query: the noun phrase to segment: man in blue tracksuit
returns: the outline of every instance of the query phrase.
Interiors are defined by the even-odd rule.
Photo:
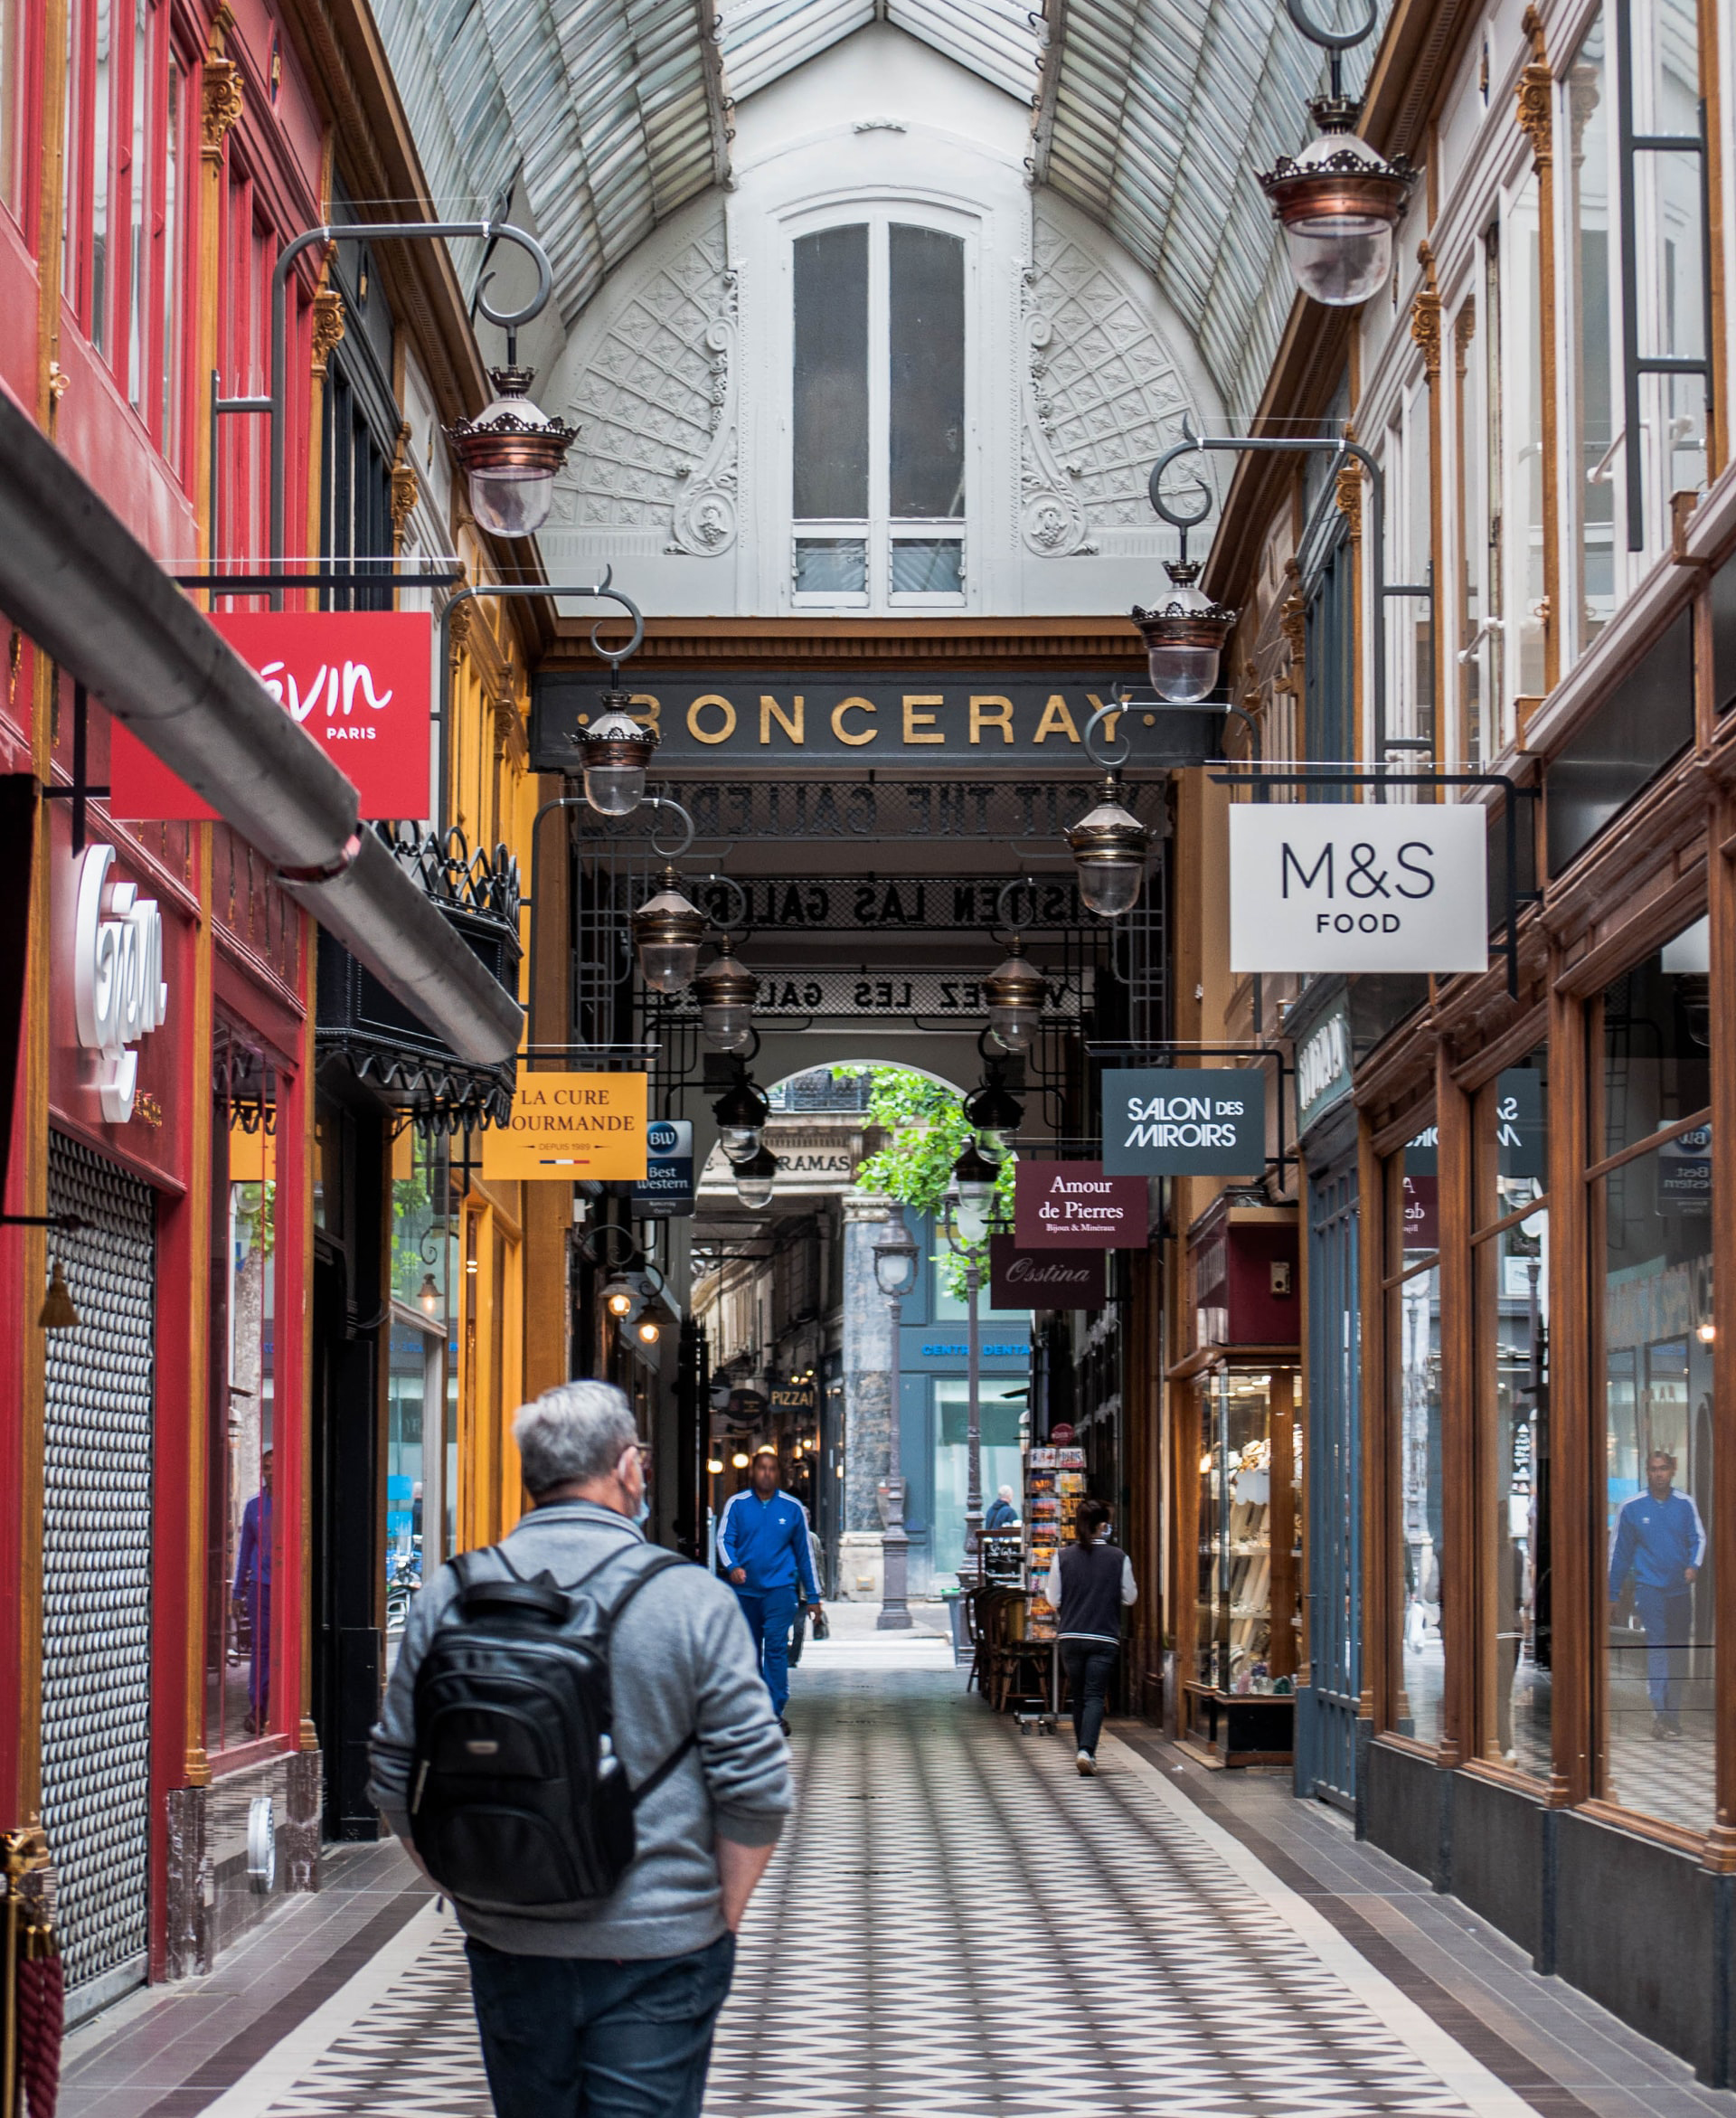
[[[1694,1499],[1672,1488],[1676,1459],[1666,1451],[1654,1451],[1647,1460],[1647,1489],[1628,1499],[1619,1511],[1609,1565],[1609,1595],[1613,1607],[1632,1573],[1635,1609],[1646,1637],[1648,1691],[1655,1716],[1653,1736],[1675,1740],[1682,1735],[1679,1712],[1687,1648],[1692,1639],[1692,1588],[1705,1557],[1707,1536]]]
[[[778,1459],[775,1449],[757,1450],[750,1463],[750,1486],[733,1496],[724,1509],[718,1537],[720,1557],[760,1650],[761,1671],[785,1733],[790,1732],[784,1716],[788,1696],[788,1643],[799,1596],[816,1614],[821,1601],[812,1563],[807,1512],[797,1499],[778,1489]]]

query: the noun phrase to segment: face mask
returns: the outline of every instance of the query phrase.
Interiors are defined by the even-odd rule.
[[[651,1512],[647,1497],[643,1493],[631,1519],[637,1525],[642,1525],[648,1520]]]

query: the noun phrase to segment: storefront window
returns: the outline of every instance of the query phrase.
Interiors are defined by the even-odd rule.
[[[968,1489],[968,1385],[964,1377],[939,1377],[935,1383],[934,1519],[932,1528],[932,1565],[936,1575],[957,1574],[964,1565],[966,1509]],[[982,1508],[985,1514],[1002,1485],[1010,1485],[1016,1494],[1023,1489],[1024,1466],[1021,1427],[1025,1410],[1025,1384],[985,1378],[979,1387],[979,1452]]]
[[[444,1148],[406,1130],[393,1142],[392,1203],[392,1316],[388,1371],[388,1423],[384,1539],[389,1637],[400,1634],[408,1615],[410,1599],[422,1580],[425,1525],[439,1536],[444,1452],[440,1447],[440,1410],[445,1394],[448,1302],[452,1248],[448,1217],[440,1210],[448,1177]]]
[[[1446,1659],[1441,1621],[1443,1515],[1437,1133],[1430,1126],[1388,1163],[1389,1205],[1387,1319],[1396,1474],[1393,1490],[1401,1569],[1397,1687],[1394,1723],[1397,1732],[1431,1745],[1442,1740]]]
[[[270,1062],[240,1028],[220,1022],[215,1034],[212,1144],[207,1536],[206,1748],[213,1754],[269,1731],[272,1710],[272,1595],[276,1533],[272,1509],[278,1187],[276,1156],[277,1086]]]
[[[1602,998],[1601,1159],[1590,1173],[1594,1268],[1601,1268],[1599,1377],[1604,1394],[1606,1601],[1601,1792],[1609,1799],[1664,1821],[1703,1830],[1714,1821],[1713,1611],[1717,1548],[1707,1517],[1712,1481],[1712,1247],[1707,933],[1703,919],[1608,988]]]
[[[1212,1690],[1235,1695],[1293,1691],[1299,1644],[1298,1453],[1294,1443],[1299,1378],[1295,1371],[1223,1367],[1198,1382],[1200,1495],[1195,1657],[1196,1680]]]
[[[1477,1416],[1484,1438],[1478,1515],[1488,1619],[1483,1629],[1482,1754],[1544,1779],[1551,1772],[1552,1570],[1549,1507],[1549,1408],[1547,1144],[1548,1089],[1545,1049],[1486,1085],[1477,1102],[1476,1224],[1473,1262],[1478,1370]]]

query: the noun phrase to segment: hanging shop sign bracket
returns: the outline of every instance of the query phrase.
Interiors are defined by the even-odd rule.
[[[1348,436],[1303,438],[1195,435],[1187,414],[1183,417],[1184,439],[1157,459],[1148,477],[1150,504],[1160,517],[1183,534],[1207,519],[1216,497],[1203,479],[1197,479],[1203,497],[1196,513],[1182,514],[1163,496],[1163,482],[1173,466],[1182,458],[1200,451],[1286,453],[1303,451],[1330,451],[1341,459],[1354,459],[1370,481],[1371,497],[1369,540],[1372,559],[1373,599],[1382,634],[1380,650],[1374,655],[1372,679],[1375,755],[1382,759],[1394,751],[1433,752],[1434,744],[1425,738],[1390,738],[1387,724],[1387,659],[1384,637],[1385,613],[1392,600],[1414,598],[1434,602],[1433,583],[1389,583],[1385,571],[1385,500],[1383,471],[1373,455]]]
[[[1518,921],[1521,905],[1542,902],[1542,892],[1517,887],[1518,836],[1516,802],[1519,798],[1538,799],[1539,789],[1520,785],[1507,773],[1393,773],[1328,769],[1289,770],[1260,767],[1257,779],[1267,785],[1317,786],[1499,787],[1504,793],[1505,922],[1503,949],[1507,967],[1507,989],[1510,998],[1518,998]],[[1230,771],[1212,774],[1213,784],[1232,786],[1254,784],[1256,774]]]

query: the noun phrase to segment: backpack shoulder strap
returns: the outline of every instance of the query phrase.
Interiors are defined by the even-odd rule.
[[[692,1564],[678,1554],[656,1549],[647,1563],[637,1568],[627,1584],[605,1612],[602,1622],[605,1640],[612,1633],[613,1627],[629,1603],[651,1579],[672,1569]],[[656,1792],[697,1745],[697,1731],[690,1731],[632,1792],[631,1799],[635,1809]]]

